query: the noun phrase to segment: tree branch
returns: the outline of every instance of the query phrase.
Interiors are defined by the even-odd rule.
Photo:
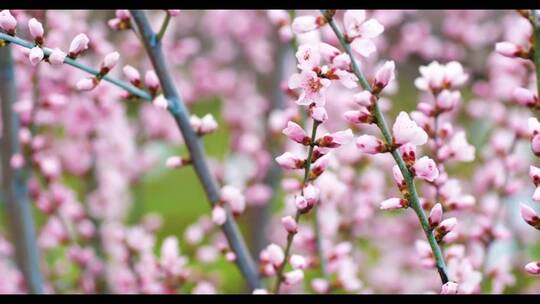
[[[397,150],[393,150],[391,153],[403,176],[410,194],[410,203],[411,207],[415,212],[419,220],[433,253],[435,260],[437,269],[443,284],[448,282],[448,275],[443,255],[441,249],[436,241],[431,229],[426,215],[419,201],[418,194],[414,182],[414,180],[401,156]],[[329,18],[325,10],[321,10],[322,15],[326,17],[329,24],[343,47],[346,51],[350,58],[354,74],[358,77],[360,85],[366,90],[372,92],[372,88],[361,71],[348,43],[332,18]],[[390,130],[386,122],[383,114],[377,102],[375,102],[373,114],[375,117],[377,126],[380,130],[387,144],[391,144],[393,140]]]
[[[26,179],[21,169],[15,169],[9,164],[13,155],[20,153],[20,144],[18,139],[19,121],[12,108],[17,99],[16,94],[15,74],[10,46],[5,46],[0,49],[0,95],[2,102],[1,106],[3,129],[1,140],[2,184],[5,203],[12,240],[15,246],[15,259],[24,276],[26,285],[30,292],[39,294],[43,293],[42,275],[40,270],[39,253],[36,241],[34,224],[31,206],[27,194]]]
[[[167,65],[161,48],[161,44],[157,36],[151,28],[147,19],[143,11],[139,10],[130,10],[132,16],[141,34],[144,45],[156,73],[159,79],[165,97],[169,103],[168,107],[169,111],[173,116],[179,127],[191,156],[194,168],[200,180],[210,204],[213,206],[220,200],[219,192],[217,183],[208,166],[204,149],[197,135],[191,127],[189,120],[189,114],[177,90]],[[243,238],[229,209],[227,207],[227,220],[221,227],[233,251],[236,255],[236,262],[248,283],[252,289],[259,288],[261,284],[258,270],[254,261],[248,251]]]

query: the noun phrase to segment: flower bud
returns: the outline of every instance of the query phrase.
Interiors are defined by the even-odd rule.
[[[359,105],[364,107],[368,107],[372,105],[373,105],[374,101],[373,96],[370,91],[365,90],[364,91],[354,94],[353,97],[354,102]]]
[[[220,226],[223,225],[226,221],[226,210],[221,206],[217,205],[213,207],[212,214],[212,220],[215,224]]]
[[[354,124],[366,123],[369,124],[373,123],[375,120],[373,115],[366,109],[363,109],[359,111],[348,111],[344,113],[344,117],[349,123]]]
[[[16,30],[17,21],[11,14],[9,10],[3,10],[1,11],[0,12],[0,27],[10,35],[14,35]]]
[[[438,203],[431,209],[428,220],[431,227],[434,228],[437,226],[441,223],[443,211],[442,206],[440,203]]]
[[[97,82],[95,78],[86,78],[79,80],[76,85],[77,89],[81,91],[89,91],[93,89],[97,86]]]
[[[107,72],[113,68],[118,62],[120,57],[120,54],[117,52],[113,52],[107,55],[106,55],[101,65],[101,69],[104,70],[108,71]]]
[[[81,33],[76,36],[72,41],[69,48],[68,56],[72,58],[75,58],[88,48],[89,40],[89,38],[83,33]]]
[[[438,177],[439,173],[437,166],[433,160],[426,156],[423,156],[415,162],[411,169],[413,175],[422,179],[432,182]]]
[[[307,263],[306,259],[302,256],[300,255],[294,254],[290,257],[289,262],[290,264],[293,269],[304,269],[307,267]]]
[[[525,88],[515,88],[512,95],[513,95],[514,100],[519,104],[524,106],[531,107],[535,106],[538,102],[538,98],[534,93],[529,90]]]
[[[309,136],[306,133],[303,128],[294,122],[290,121],[288,121],[287,126],[282,132],[284,134],[290,139],[298,143],[306,145],[310,144],[311,140]]]
[[[380,209],[383,210],[392,210],[396,209],[407,208],[409,204],[407,200],[399,198],[391,198],[384,201],[380,204]]]
[[[275,158],[275,159],[278,163],[283,169],[300,169],[304,167],[305,161],[302,159],[297,157],[293,154],[289,152],[285,152],[285,153]]]
[[[269,245],[268,245],[266,249],[266,251],[268,255],[268,260],[275,268],[280,267],[280,266],[283,262],[285,258],[284,252],[283,251],[281,247],[273,243]]]
[[[297,17],[293,20],[292,27],[292,31],[297,34],[300,34],[309,32],[314,30],[318,28],[317,19],[315,16],[305,15],[307,16],[303,16]]]
[[[436,100],[436,105],[440,110],[449,111],[453,110],[457,105],[461,99],[461,93],[458,91],[454,91],[444,90],[438,94]]]
[[[124,66],[123,71],[124,74],[133,85],[138,86],[140,85],[141,81],[141,77],[139,72],[133,67],[129,65],[125,65],[127,66]]]
[[[31,18],[28,23],[29,31],[32,37],[37,44],[41,44],[43,41],[44,30],[42,24],[35,18]]]
[[[291,216],[286,216],[282,218],[281,221],[286,231],[290,234],[296,234],[298,230],[298,225],[295,219]]]
[[[321,123],[327,120],[328,119],[328,115],[327,112],[324,107],[319,107],[315,106],[309,108],[309,113],[310,117],[317,121],[317,122]]]
[[[173,156],[166,159],[166,167],[171,169],[180,168],[189,163],[189,161],[179,156]]]
[[[35,66],[44,58],[44,54],[43,50],[39,47],[34,47],[30,50],[29,57],[30,63],[34,66]]]
[[[323,136],[318,140],[317,139],[317,143],[320,147],[335,148],[339,147],[342,145],[346,144],[351,141],[354,135],[353,134],[351,129],[346,129],[348,130],[339,131],[331,134],[327,134]]]
[[[158,96],[152,101],[153,105],[159,108],[166,109],[168,108],[168,103],[167,99],[162,95],[164,94],[161,94]]]
[[[153,70],[150,70],[146,72],[145,77],[145,85],[152,91],[157,91],[159,87],[159,80],[156,74]]]
[[[51,53],[48,58],[50,64],[53,65],[59,65],[63,64],[64,61],[67,54],[59,49],[60,48],[55,48]]]
[[[375,75],[374,86],[373,91],[378,93],[379,92],[387,86],[389,82],[393,80],[395,77],[395,65],[394,61],[386,61],[382,67],[378,70],[377,71]]]
[[[360,135],[356,141],[356,145],[359,150],[364,153],[371,154],[375,154],[382,153],[386,151],[386,147],[385,145],[381,140],[374,136],[368,135]]]
[[[303,271],[299,269],[296,269],[284,274],[285,279],[284,282],[285,284],[290,285],[294,285],[300,283],[304,278],[304,273]]]
[[[513,58],[515,57],[519,57],[523,51],[521,47],[510,42],[500,42],[496,43],[495,48],[496,52],[504,56]]]
[[[439,243],[443,238],[443,237],[453,230],[457,224],[457,219],[454,217],[445,220],[440,223],[436,228],[434,234],[435,234],[435,238]]]
[[[520,209],[521,215],[525,222],[529,224],[531,226],[535,228],[540,230],[540,218],[535,211],[535,210],[528,206],[522,203],[520,206]]]

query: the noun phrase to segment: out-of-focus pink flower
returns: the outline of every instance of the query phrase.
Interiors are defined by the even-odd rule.
[[[297,254],[292,254],[289,260],[289,262],[293,269],[304,269],[307,267],[307,263],[306,258],[302,256]]]
[[[73,39],[70,45],[68,55],[70,57],[75,58],[88,48],[89,40],[89,38],[84,33],[80,33]]]
[[[424,156],[417,160],[411,169],[414,175],[418,177],[426,180],[432,182],[438,177],[439,173],[437,166],[433,160],[426,156]]]
[[[291,216],[286,216],[282,218],[281,221],[286,231],[291,234],[296,234],[298,230],[298,225],[294,218]]]
[[[14,35],[16,29],[17,21],[11,14],[9,10],[3,10],[1,11],[0,12],[0,27],[10,35]]]
[[[153,105],[159,108],[166,109],[168,108],[168,101],[164,96],[163,94],[160,94],[152,101]]]
[[[212,212],[212,220],[216,225],[220,225],[220,226],[224,224],[226,220],[226,210],[221,206],[217,205],[213,207]]]
[[[385,145],[381,140],[374,136],[368,135],[360,135],[356,141],[356,145],[359,150],[364,153],[371,154],[375,154],[384,152],[386,150],[386,146]]]
[[[278,245],[277,245],[273,243],[266,247],[266,251],[268,256],[268,260],[275,268],[280,267],[280,266],[283,262],[285,258],[285,255],[282,248]]]
[[[197,134],[202,135],[210,134],[216,130],[218,126],[217,122],[214,118],[212,114],[209,113],[202,117],[202,119],[193,114],[190,118],[190,122],[191,126]]]
[[[313,184],[310,183],[304,187],[304,197],[306,200],[309,208],[313,207],[319,200],[320,196],[320,189],[313,185]]]
[[[313,106],[309,108],[309,114],[311,118],[320,123],[321,123],[325,122],[328,118],[328,116],[327,112],[324,107],[320,106]]]
[[[529,90],[528,89],[519,87],[520,88],[515,88],[512,95],[513,95],[514,100],[519,104],[525,106],[531,107],[537,104],[538,102],[538,97],[534,93]]]
[[[525,222],[529,224],[531,226],[535,228],[540,230],[540,218],[534,210],[530,207],[522,203],[521,205],[520,203],[520,209],[521,215]]]
[[[305,70],[300,73],[292,74],[289,80],[289,89],[295,89],[299,88],[303,90],[302,91],[296,103],[299,105],[310,106],[308,105],[314,104],[317,106],[324,106],[326,101],[325,90],[330,86],[331,82],[329,79],[324,78],[320,78],[314,71],[309,70]]]
[[[152,91],[157,91],[159,87],[159,80],[156,74],[153,70],[150,70],[145,73],[145,85]]]
[[[409,143],[416,145],[422,145],[426,143],[428,139],[427,133],[421,128],[411,119],[407,113],[402,111],[397,117],[392,129],[394,137],[395,144],[400,145],[404,144]]]
[[[19,154],[13,154],[10,160],[10,166],[14,169],[19,169],[23,167],[25,163],[25,161],[23,155]]]
[[[84,78],[80,80],[79,80],[76,85],[77,89],[81,91],[89,91],[95,88],[97,85],[98,84],[95,78]]]
[[[496,43],[495,48],[496,52],[504,56],[513,58],[521,55],[523,51],[522,47],[510,42],[504,41],[505,42],[500,42]]]
[[[451,111],[457,106],[461,99],[461,93],[458,91],[454,91],[444,90],[438,94],[436,100],[436,106],[440,109],[446,111]]]
[[[254,289],[252,293],[254,295],[262,295],[269,294],[269,293],[266,289],[256,288],[258,289]]]
[[[43,50],[39,47],[35,47],[30,50],[29,57],[30,63],[34,66],[38,64],[43,59],[44,55],[44,54]]]
[[[282,168],[287,169],[300,169],[304,167],[304,165],[305,161],[302,159],[296,156],[290,152],[285,152],[285,153],[279,156],[275,159]]]
[[[177,16],[179,15],[181,10],[177,9],[168,9],[167,11],[169,15],[175,17],[173,16]]]
[[[373,95],[369,91],[365,90],[364,91],[357,93],[353,95],[353,99],[355,103],[363,107],[368,107],[372,105],[374,101]]]
[[[457,283],[449,281],[450,282],[444,283],[441,289],[441,294],[457,294],[458,292],[458,287],[459,287]]]
[[[180,168],[187,164],[189,162],[187,162],[180,156],[173,156],[166,159],[166,167],[171,169]]]
[[[328,292],[330,288],[330,284],[327,280],[320,278],[316,278],[311,281],[311,286],[315,292],[321,294],[326,293]]]
[[[415,86],[420,90],[437,92],[443,89],[452,89],[462,86],[468,79],[468,75],[463,71],[463,67],[459,62],[453,61],[443,65],[436,61],[435,61],[426,66],[421,66],[419,69],[422,76],[415,80]]]
[[[244,210],[246,205],[245,198],[241,191],[234,187],[229,185],[225,185],[220,192],[220,197],[222,201],[227,203],[231,207],[231,211],[235,214],[241,214]]]
[[[390,198],[381,202],[380,207],[381,210],[388,210],[399,209],[408,207],[408,203],[407,200],[399,198]]]
[[[284,278],[284,283],[288,285],[295,285],[303,281],[304,277],[304,272],[300,269],[297,269],[293,270],[284,274],[285,280]]]
[[[322,25],[321,22],[322,19],[314,16],[308,15],[304,16],[301,16],[297,17],[293,20],[292,27],[292,31],[297,34],[301,34],[306,33],[312,31],[316,29]]]
[[[310,71],[319,66],[321,58],[321,55],[319,51],[314,45],[303,44],[298,47],[298,51],[296,52],[296,56],[298,63],[298,69]]]
[[[447,144],[442,146],[437,153],[440,160],[442,161],[451,159],[466,162],[473,161],[475,157],[475,147],[471,145],[467,142],[466,135],[464,131],[460,131],[455,133],[452,138]]]
[[[534,275],[540,275],[540,261],[534,261],[536,262],[531,262],[527,264],[526,264],[524,268],[527,273]]]

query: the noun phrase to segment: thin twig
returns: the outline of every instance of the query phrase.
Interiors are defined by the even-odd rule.
[[[208,165],[204,149],[198,136],[191,127],[189,117],[189,113],[178,92],[162,51],[161,44],[153,30],[151,28],[144,12],[140,10],[129,10],[143,38],[144,45],[155,71],[159,79],[164,96],[169,102],[168,108],[178,125],[190,154],[194,168],[200,180],[209,201],[212,206],[219,202],[220,197],[217,183],[214,176],[211,172]],[[228,241],[229,245],[236,256],[236,263],[243,274],[245,279],[252,289],[260,288],[261,284],[258,270],[254,261],[248,250],[244,240],[241,234],[230,210],[226,207],[227,213],[227,220],[221,227]]]
[[[316,139],[317,129],[320,124],[320,122],[314,120],[311,135],[311,142],[310,146],[305,163],[304,174],[301,195],[304,195],[304,188],[308,181],[312,161],[313,153],[314,148]],[[291,246],[295,235],[295,233],[288,233],[287,239],[287,243],[284,255],[284,259],[277,272],[276,284],[274,289],[274,293],[279,293],[280,287],[284,279],[283,272],[289,258]],[[298,223],[300,219],[301,213],[300,209],[297,209],[295,216],[295,221]]]
[[[167,12],[166,11],[166,16],[162,24],[158,34],[157,35],[158,40],[160,40],[161,41],[166,31],[170,21],[171,17],[169,13]]]
[[[126,82],[119,80],[108,75],[101,78],[121,88],[142,99],[147,101],[151,101],[153,97],[149,93],[134,86]],[[72,66],[88,73],[95,76],[99,75],[99,70],[89,67],[77,60],[67,57],[64,59],[64,63]],[[36,46],[35,44],[15,36],[11,36],[7,34],[0,32],[0,40],[8,41],[26,48],[31,49]],[[49,56],[51,54],[52,50],[48,48],[42,48],[45,56]]]
[[[413,177],[410,172],[398,151],[394,149],[391,153],[403,176],[410,195],[409,201],[412,208],[416,214],[432,250],[435,260],[437,269],[443,284],[448,282],[448,275],[443,255],[441,249],[436,240],[433,234],[426,215],[423,210],[419,200]],[[351,50],[350,44],[346,40],[332,18],[328,16],[325,10],[321,10],[322,15],[326,17],[329,24],[345,50],[351,59],[353,73],[358,77],[360,85],[366,90],[372,92],[371,86],[361,71]],[[380,130],[387,144],[392,144],[393,140],[390,130],[386,122],[383,114],[377,102],[374,106],[373,114],[375,118],[377,126]]]

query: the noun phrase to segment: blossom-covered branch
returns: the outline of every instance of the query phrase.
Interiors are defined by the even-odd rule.
[[[137,10],[132,10],[131,14],[137,25],[142,36],[145,48],[159,79],[167,104],[167,108],[174,117],[182,134],[191,156],[191,161],[200,180],[209,201],[212,206],[217,205],[220,200],[220,195],[217,184],[208,166],[205,152],[198,135],[192,128],[187,110],[177,90],[166,63],[159,39],[150,26],[144,12]],[[261,284],[258,272],[252,257],[250,255],[243,238],[234,220],[230,210],[226,209],[226,221],[222,224],[222,229],[233,251],[236,255],[235,261],[252,289],[258,288]]]

